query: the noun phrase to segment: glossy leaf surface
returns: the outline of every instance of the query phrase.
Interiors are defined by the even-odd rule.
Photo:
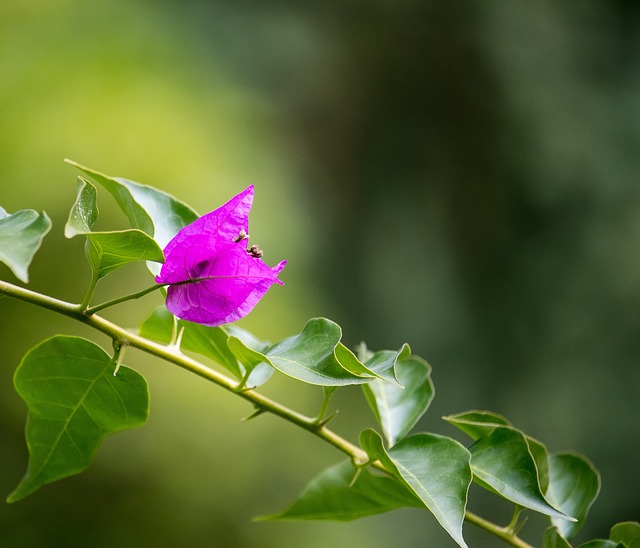
[[[579,531],[584,524],[589,509],[597,497],[600,489],[600,478],[599,474],[591,462],[583,456],[575,453],[557,453],[549,455],[549,485],[546,493],[548,500],[565,513],[577,518],[577,522],[570,522],[552,517],[553,524],[565,538],[570,539]]]
[[[263,361],[284,374],[310,384],[325,386],[341,386],[365,383],[376,376],[372,372],[367,373],[365,368],[350,351],[340,343],[342,332],[338,325],[324,317],[309,320],[301,333],[288,338],[272,346],[265,352],[259,352],[250,348],[240,340],[234,341],[232,350],[238,359],[244,359],[255,366]],[[362,371],[369,376],[364,377],[351,371]]]
[[[487,411],[480,411],[474,410],[444,417],[444,419],[464,432],[476,441],[481,438],[490,435],[497,427],[502,426],[509,427],[513,430],[523,434],[536,466],[539,484],[541,492],[545,493],[548,485],[548,454],[546,446],[537,440],[512,427],[510,422],[503,416],[493,412]]]
[[[28,269],[34,256],[51,227],[51,221],[45,212],[39,213],[32,209],[21,210],[9,215],[4,209],[0,208],[0,261],[6,264],[18,279],[25,283],[29,282]]]
[[[360,444],[372,460],[378,460],[415,494],[433,514],[442,526],[460,546],[467,546],[461,533],[466,507],[468,489],[471,482],[470,456],[468,451],[456,441],[447,437],[430,434],[418,434],[404,439],[387,451],[384,447],[382,437],[375,431],[368,429],[360,434]]]
[[[434,390],[433,383],[430,377],[431,369],[430,365],[419,357],[412,356],[393,360],[394,375],[402,386],[378,379],[373,380],[362,387],[367,400],[382,429],[388,444],[392,446],[412,429],[428,408],[434,396]],[[371,360],[368,360],[366,365],[375,370],[371,365]],[[404,353],[402,349],[397,355]]]
[[[562,513],[550,505],[544,497],[539,486],[536,465],[530,453],[525,436],[520,432],[512,428],[499,426],[495,428],[489,435],[481,438],[471,446],[471,466],[475,477],[479,479],[479,485],[488,486],[495,492],[505,498],[519,505],[547,515],[559,518],[567,518]]]
[[[199,216],[191,207],[167,193],[156,188],[120,178],[109,176],[69,160],[65,160],[70,164],[81,170],[111,193],[129,220],[131,227],[142,231],[153,238],[162,250],[180,229],[196,220]],[[150,264],[150,268],[154,274],[158,274],[160,270],[159,265]]]
[[[56,336],[39,344],[27,353],[15,373],[14,382],[16,390],[28,406],[29,414],[26,430],[26,438],[30,456],[27,473],[8,499],[11,503],[25,497],[43,485],[81,472],[89,466],[103,439],[110,434],[142,425],[147,419],[149,402],[147,384],[143,377],[132,369],[122,366],[114,377],[114,360],[99,347],[86,339],[64,336]]]
[[[281,513],[263,518],[277,520],[328,520],[347,521],[404,507],[424,508],[424,504],[397,480],[389,477],[377,475],[364,470],[356,477],[356,471],[351,463],[347,461],[324,471],[310,482],[294,503]]]

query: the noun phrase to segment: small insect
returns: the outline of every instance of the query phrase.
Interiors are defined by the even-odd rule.
[[[241,229],[238,235],[233,241],[236,243],[238,243],[244,240],[249,238],[249,236],[244,229]]]
[[[253,257],[257,258],[261,258],[263,256],[263,252],[259,247],[259,246],[255,244],[251,246],[247,252],[249,254]]]

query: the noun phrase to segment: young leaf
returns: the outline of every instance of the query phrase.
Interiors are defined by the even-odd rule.
[[[359,360],[351,350],[341,343],[338,343],[335,348],[335,357],[343,368],[355,375],[359,377],[374,378],[381,378],[379,375],[371,370],[361,362]],[[394,378],[387,381],[392,382],[397,385],[397,381]]]
[[[39,214],[33,209],[21,210],[9,215],[4,209],[0,207],[0,262],[4,262],[11,270],[17,278],[28,284],[28,268],[44,237],[49,231],[51,227],[51,222],[48,216],[43,212]]]
[[[107,435],[142,425],[148,416],[148,389],[145,379],[132,369],[122,366],[114,377],[115,362],[100,347],[85,339],[59,335],[42,342],[27,353],[16,371],[14,378],[15,388],[30,410],[26,430],[26,439],[30,455],[28,468],[25,476],[7,500],[13,502],[22,499],[45,484],[82,472],[89,466],[101,442]]]
[[[396,479],[373,474],[363,469],[356,477],[356,471],[351,462],[347,461],[325,470],[308,484],[298,498],[286,509],[280,513],[259,519],[274,520],[325,520],[348,521],[405,507],[423,508],[424,504]]]
[[[565,513],[574,516],[577,521],[570,522],[552,517],[552,523],[566,539],[571,539],[583,526],[589,509],[597,497],[600,489],[600,475],[591,462],[583,456],[575,453],[551,453],[549,457],[549,484],[546,495],[549,501]]]
[[[65,161],[71,165],[75,166],[93,179],[111,193],[131,223],[131,227],[142,231],[153,238],[162,250],[180,229],[194,221],[198,218],[198,214],[186,204],[167,193],[152,187],[124,179],[111,177],[70,160]],[[160,270],[158,265],[150,265],[150,269],[157,275]]]
[[[556,527],[552,526],[546,529],[543,540],[543,548],[572,548],[568,541],[561,535]]]
[[[372,460],[378,460],[412,492],[416,495],[433,514],[441,525],[460,546],[467,547],[462,535],[462,526],[466,508],[467,494],[471,481],[470,454],[463,446],[453,439],[432,434],[418,434],[404,439],[387,451],[379,434],[368,428],[360,434],[360,444]]]
[[[99,232],[93,232],[92,228],[98,216],[96,189],[92,184],[80,177],[77,198],[70,212],[69,218],[65,227],[65,237],[70,238],[80,235],[87,236],[87,255],[96,279],[100,279],[119,267],[131,262],[144,260],[160,263],[164,261],[164,255],[156,242],[150,236],[138,229],[132,229],[121,231]]]
[[[301,333],[275,344],[264,353],[249,348],[240,340],[234,341],[232,351],[240,359],[247,359],[256,365],[261,362],[267,363],[284,374],[310,384],[325,386],[340,386],[365,383],[376,376],[365,369],[358,375],[350,371],[356,369],[354,364],[355,356],[347,354],[339,347],[342,334],[340,327],[330,320],[323,318],[316,318],[308,321]],[[343,361],[348,363],[350,370],[342,366]]]
[[[628,521],[619,523],[613,526],[610,532],[610,539],[617,542],[621,543],[628,548],[640,548],[640,523]]]
[[[516,504],[562,520],[572,519],[550,505],[544,497],[540,489],[537,474],[537,469],[524,435],[519,431],[509,427],[498,426],[487,436],[481,438],[471,446],[471,467],[477,482]]]
[[[77,194],[76,199],[70,211],[68,219],[64,229],[65,237],[70,238],[92,232],[94,224],[97,220],[99,213],[97,206],[97,192],[95,187],[84,178],[78,176]]]
[[[381,427],[389,446],[393,446],[397,441],[405,436],[415,425],[428,408],[434,396],[434,387],[430,375],[431,369],[430,365],[419,357],[409,357],[395,361],[395,375],[403,388],[378,379],[373,380],[362,387],[366,398]],[[370,359],[366,365],[370,367]]]

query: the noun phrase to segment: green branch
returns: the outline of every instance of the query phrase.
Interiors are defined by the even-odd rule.
[[[164,287],[162,284],[155,284],[141,291],[121,297],[90,307],[84,309],[84,314],[90,316],[101,310],[127,301],[137,299]]]
[[[333,446],[346,455],[354,462],[366,462],[369,458],[364,451],[326,427],[325,423],[318,423],[318,418],[308,417],[253,390],[243,390],[242,384],[182,353],[175,347],[162,345],[135,334],[95,314],[99,310],[132,299],[141,297],[163,286],[155,285],[137,293],[87,308],[82,304],[74,304],[41,294],[0,280],[0,293],[66,316],[72,318],[105,334],[120,345],[133,347],[187,370],[250,402],[258,412],[268,412],[304,429]],[[499,526],[467,511],[465,517],[467,521],[483,529],[513,546],[521,548],[532,548],[515,534],[511,528]],[[388,473],[384,466],[378,461],[372,465]]]

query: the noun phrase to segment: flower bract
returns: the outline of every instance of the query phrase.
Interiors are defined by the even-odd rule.
[[[254,189],[252,185],[217,209],[199,218],[179,231],[164,249],[165,261],[156,282],[168,286],[166,304],[169,311],[179,318],[210,326],[216,326],[235,321],[247,315],[264,295],[273,283],[283,284],[277,277],[287,262],[283,261],[271,268],[261,259],[261,254],[247,250],[248,238],[248,216],[253,201]]]

